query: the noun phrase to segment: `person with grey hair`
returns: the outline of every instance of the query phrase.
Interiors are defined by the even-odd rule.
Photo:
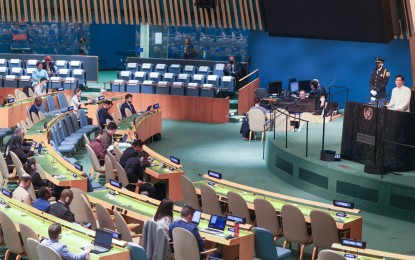
[[[81,253],[75,254],[71,253],[68,249],[66,245],[59,242],[59,239],[60,241],[62,235],[62,231],[61,224],[57,223],[53,223],[48,229],[48,231],[49,239],[47,239],[43,240],[41,244],[46,246],[52,249],[59,254],[60,257],[65,260],[81,260],[88,259],[88,255],[91,250],[91,246],[85,246],[85,251],[84,249]]]

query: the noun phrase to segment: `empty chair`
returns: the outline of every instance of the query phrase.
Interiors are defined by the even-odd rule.
[[[140,93],[140,80],[130,80],[126,83],[125,87],[125,91],[129,93]],[[136,72],[139,73],[141,72]]]
[[[158,83],[161,79],[161,73],[157,72],[152,72],[148,74],[148,80],[150,80],[156,83]]]
[[[26,68],[26,75],[28,75],[31,79],[31,76],[33,72],[34,71],[38,68]]]
[[[56,68],[56,70],[63,69],[68,69],[68,62],[65,60],[56,60],[54,64]]]
[[[8,67],[9,63],[9,61],[5,59],[0,59],[0,67]]]
[[[149,63],[143,63],[141,66],[141,67],[140,71],[149,73],[153,71],[153,64]]]
[[[115,179],[114,173],[114,169],[115,165],[113,167],[110,157],[107,155],[105,155],[105,162],[104,166],[105,168],[105,177],[106,183],[109,183],[110,181],[110,179]],[[109,154],[111,153],[106,153]]]
[[[230,190],[227,194],[229,210],[229,214],[244,218],[246,218],[246,223],[248,224],[252,224],[252,223],[248,207],[246,202],[241,195],[235,192],[231,191]]]
[[[235,82],[235,78],[232,76],[225,76],[221,77],[221,88],[226,89],[226,91],[230,93],[234,92]]]
[[[125,90],[125,85],[126,81],[122,79],[115,79],[114,81],[110,82],[111,91],[114,92],[124,92]]]
[[[67,100],[64,95],[65,94],[59,93],[58,92],[57,96],[60,108],[63,109],[67,109],[69,106]]]
[[[185,74],[189,74],[192,75],[196,74],[197,70],[196,71],[196,66],[190,65],[186,65],[183,70],[184,75]]]
[[[165,64],[156,64],[154,71],[157,72],[162,73],[166,73],[167,71],[167,65]]]
[[[27,240],[27,254],[30,260],[40,260],[37,251],[37,247],[40,243],[37,239],[31,238],[29,237]]]
[[[71,77],[71,70],[67,69],[58,69],[57,74],[57,76],[62,78]]]
[[[203,85],[206,81],[205,82],[206,77],[205,75],[199,74],[195,74],[194,76],[193,74],[192,81],[190,82],[196,83],[200,83],[198,84]]]
[[[215,85],[211,84],[203,84],[200,89],[200,96],[203,97],[209,97],[214,98],[216,94],[216,89],[217,89]]]
[[[146,80],[147,80],[147,72],[141,71],[137,71],[139,72],[135,72],[133,78],[134,80],[138,80],[138,81],[142,82]]]
[[[26,61],[26,69],[29,68],[36,68],[36,63],[39,61],[35,59],[30,59]]]
[[[266,122],[264,113],[261,110],[257,109],[251,109],[248,111],[249,129],[250,129],[249,136],[249,140],[251,140],[253,132],[262,132],[261,139],[261,141],[264,141],[265,132],[269,127],[269,126]]]
[[[130,71],[120,71],[118,74],[118,79],[120,79],[126,81],[131,80],[133,76],[133,73]]]
[[[322,250],[318,255],[318,260],[347,260],[343,255],[338,252],[331,250],[329,250],[325,249],[327,250]]]
[[[260,259],[273,260],[283,259],[291,255],[291,250],[284,248],[278,247],[275,243],[273,238],[273,234],[268,230],[263,228],[255,227],[254,226],[253,231],[255,235],[255,256]]]
[[[114,212],[114,219],[116,228],[118,233],[120,233],[123,241],[129,242],[133,242],[137,243],[137,239],[136,241],[134,241],[127,224],[122,216],[119,212],[115,211]]]
[[[86,217],[87,223],[91,223],[91,225],[90,229],[95,231],[97,227],[97,223],[94,217],[94,214],[91,208],[90,203],[88,200],[86,196],[88,195],[84,194],[81,194],[82,202],[84,205],[84,213]]]
[[[184,197],[184,201],[185,205],[188,205],[192,207],[197,210],[201,211],[202,209],[200,205],[199,199],[196,193],[195,187],[188,177],[181,175],[179,178],[180,182],[180,186]]]
[[[20,59],[10,59],[9,64],[9,68],[13,68],[15,67],[19,68],[22,68],[22,60]]]
[[[83,129],[89,129],[91,133],[92,132],[93,132],[99,128],[99,126],[95,125],[88,125],[88,123],[86,115],[85,110],[81,109],[78,110],[78,114],[80,125],[80,127]]]
[[[60,77],[50,77],[50,80],[49,80],[51,88],[53,89],[55,88],[59,88],[63,87],[63,79]]]
[[[218,75],[220,77],[224,76],[223,69],[224,71],[225,65],[226,64],[219,63],[217,64],[215,64],[212,74],[214,75]]]
[[[281,229],[279,220],[275,209],[270,202],[264,199],[258,198],[257,197],[254,201],[255,214],[256,218],[255,219],[257,227],[262,228],[269,230],[274,237],[276,242],[279,237],[280,237],[282,233],[282,229]]]
[[[169,73],[173,73],[177,75],[182,73],[182,66],[179,64],[171,64],[169,67],[168,71]]]
[[[313,247],[312,259],[314,260],[316,258],[319,248],[324,249],[330,249],[333,243],[339,243],[339,236],[335,221],[332,216],[325,212],[318,210],[312,210],[310,214],[311,224],[313,239],[314,249]]]
[[[178,74],[177,79],[178,82],[182,82],[185,83],[186,86],[190,81],[190,77],[191,78],[189,74]]]
[[[25,75],[25,70],[23,68],[17,67],[12,67],[14,68],[10,68],[10,75],[14,75],[18,77],[20,77],[24,75]]]
[[[33,252],[31,252],[29,246],[27,242],[29,237],[30,238],[33,239],[37,241],[38,239],[38,237],[34,230],[28,226],[24,224],[20,223],[19,225],[19,229],[20,233],[24,246],[26,252],[29,257],[29,259],[33,260],[34,259],[39,259],[37,256],[37,254],[33,254]]]
[[[58,253],[56,251],[49,247],[45,245],[40,244],[37,246],[37,250],[39,258],[40,259],[57,260],[62,260],[62,259]]]
[[[141,87],[141,93],[150,94],[154,94],[155,92],[155,82],[154,82],[150,80],[144,80],[146,81],[142,82]]]
[[[0,221],[3,234],[7,250],[5,254],[5,260],[8,260],[11,253],[12,253],[17,255],[16,260],[21,259],[21,257],[26,255],[24,245],[23,245],[19,234],[14,223],[9,216],[5,214],[6,213],[0,211]]]
[[[171,87],[171,95],[179,95],[184,96],[185,90],[185,83],[181,82],[173,82],[173,83]]]
[[[78,78],[72,77],[65,77],[63,81],[63,86],[65,90],[72,90],[78,87],[79,85],[79,83]]]
[[[55,102],[54,97],[50,95],[47,95],[46,97],[48,108],[48,112],[50,113],[52,113],[67,112],[57,108]]]
[[[18,89],[15,89],[15,94],[16,100],[20,100],[28,98],[27,97],[25,93]]]
[[[147,259],[147,255],[145,249],[139,245],[131,242],[129,242],[127,246],[127,248],[130,252],[130,260],[143,259]]]
[[[200,84],[198,83],[194,83],[192,82],[187,84],[186,93],[187,96],[199,96],[200,94]]]
[[[206,78],[206,83],[208,84],[212,84],[216,86],[217,87],[221,86],[220,85],[220,77],[217,75],[208,75]]]
[[[9,74],[9,69],[6,67],[0,67],[0,76],[1,78],[5,78],[7,74],[8,76]]]
[[[79,69],[83,69],[83,63],[82,61],[72,60],[74,61],[70,61],[69,64],[69,68],[70,70]]]
[[[218,196],[212,187],[206,184],[202,184],[200,188],[202,205],[203,213],[209,214],[220,215],[218,216],[223,215],[220,205]]]
[[[162,80],[165,81],[172,83],[176,81],[176,74],[172,73],[164,73],[162,77]]]
[[[78,223],[87,223],[88,221],[88,217],[84,212],[86,211],[85,207],[91,208],[89,203],[85,205],[84,199],[83,201],[82,194],[85,198],[87,196],[85,192],[83,190],[76,188],[70,188],[70,189],[73,193],[73,199],[69,207],[70,207],[71,212],[73,213],[75,217],[75,221]]]
[[[209,66],[199,66],[198,69],[198,74],[202,74],[206,76],[206,77],[211,73],[210,68]]]
[[[209,255],[216,251],[216,248],[212,249],[201,252],[199,251],[199,247],[196,239],[194,235],[189,231],[179,227],[175,227],[172,232],[174,249],[175,253],[174,256],[176,260],[198,260],[202,259],[200,254],[206,255],[206,259],[209,259]]]
[[[156,90],[156,94],[166,94],[166,95],[170,94],[170,87],[171,83],[166,81],[160,81],[157,83]]]
[[[140,70],[140,65],[137,63],[127,63],[126,67],[126,71],[129,71],[133,73]]]
[[[78,84],[81,86],[85,86],[86,84],[86,71],[82,69],[73,69],[72,72],[72,77],[76,78],[78,80]]]
[[[282,207],[281,214],[284,231],[284,235],[285,241],[283,247],[285,248],[288,243],[297,243],[301,245],[300,254],[300,260],[302,259],[304,252],[305,246],[309,245],[312,241],[311,237],[308,233],[306,224],[304,216],[300,210],[296,207],[289,204],[287,204]]]
[[[99,228],[103,229],[104,228],[115,231],[115,226],[110,214],[109,213],[107,209],[105,207],[98,203],[95,204],[97,218],[98,220]]]

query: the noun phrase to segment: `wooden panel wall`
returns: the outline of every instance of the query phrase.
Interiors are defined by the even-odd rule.
[[[194,0],[0,0],[0,9],[1,21],[50,22],[54,21],[59,22],[69,22],[105,24],[138,24],[142,23],[161,26],[167,25],[180,26],[214,27],[221,28],[237,28],[259,30],[263,30],[260,9],[258,0],[217,0],[217,4],[215,8],[209,9],[202,9],[194,6]]]
[[[252,107],[254,104],[255,93],[255,89],[260,88],[260,78],[256,78],[256,79],[249,83],[239,90],[238,99],[238,114],[241,115],[249,111],[250,107]]]

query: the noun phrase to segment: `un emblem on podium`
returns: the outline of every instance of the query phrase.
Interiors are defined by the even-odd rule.
[[[371,120],[371,119],[373,116],[373,108],[371,107],[365,107],[363,113],[365,119],[367,120]]]

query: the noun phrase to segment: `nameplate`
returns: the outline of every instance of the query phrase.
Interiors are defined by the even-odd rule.
[[[122,184],[119,182],[115,180],[111,179],[110,180],[110,185],[111,185],[118,188],[122,188]]]
[[[245,224],[246,222],[246,218],[238,217],[239,216],[228,215],[227,218],[228,221],[234,222],[238,222],[242,224]]]
[[[180,164],[180,159],[173,156],[170,156],[170,161],[176,164]]]
[[[220,173],[209,170],[208,171],[208,176],[218,179],[222,179],[222,174]]]
[[[12,192],[8,190],[3,188],[2,190],[2,194],[10,198],[12,198]]]
[[[354,203],[352,202],[348,202],[337,200],[333,200],[333,205],[339,207],[347,208],[349,209],[353,209],[354,207]]]
[[[340,238],[340,242],[342,245],[356,248],[365,249],[366,247],[366,242],[364,241],[354,240],[352,239]]]
[[[74,107],[73,106],[69,106],[67,110],[69,113],[69,111],[73,111]]]
[[[159,107],[159,103],[157,103],[153,105],[153,109],[158,109]]]
[[[77,170],[82,171],[83,171],[83,166],[77,163],[74,163],[74,166]]]

